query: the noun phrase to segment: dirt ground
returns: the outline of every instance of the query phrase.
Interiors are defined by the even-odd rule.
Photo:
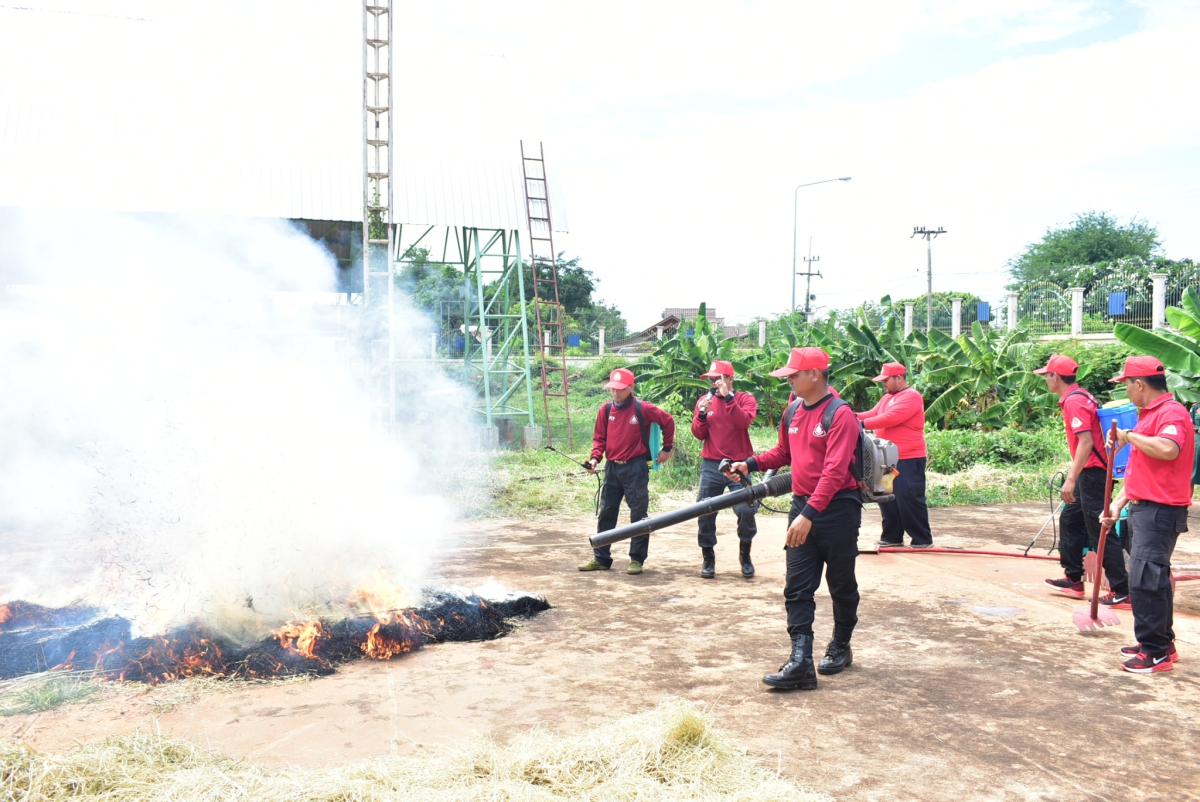
[[[301,684],[253,686],[196,700],[156,717],[135,697],[118,697],[41,714],[0,719],[0,735],[53,751],[141,727],[181,736],[226,753],[272,764],[313,766],[390,753],[434,753],[472,736],[490,734],[502,740],[529,727],[548,726],[567,733],[680,696],[704,705],[766,766],[842,800],[1175,800],[1200,798],[1200,582],[1181,584],[1177,598],[1178,667],[1174,672],[1144,677],[1120,672],[1118,648],[1133,642],[1131,616],[1121,612],[1121,626],[1081,634],[1070,617],[1080,602],[1053,594],[1041,580],[1059,574],[1056,562],[958,555],[861,555],[857,566],[862,595],[853,667],[812,691],[777,692],[759,681],[783,662],[788,650],[782,608],[784,517],[762,515],[754,552],[758,575],[745,581],[737,570],[733,518],[721,518],[716,580],[700,580],[694,522],[653,535],[645,574],[628,577],[623,546],[612,572],[581,574],[574,567],[590,555],[585,541],[595,522],[582,518],[541,525],[507,522],[464,525],[459,545],[443,551],[441,582],[476,585],[488,579],[546,595],[556,607],[500,641],[436,646],[392,662],[350,664],[333,676]],[[1046,504],[933,510],[938,545],[1024,547],[1048,516]],[[0,600],[26,556],[0,540]],[[1175,552],[1177,564],[1200,565],[1200,519]],[[822,644],[832,629],[827,595],[818,595],[817,639]],[[867,508],[862,544],[876,540],[879,512]]]

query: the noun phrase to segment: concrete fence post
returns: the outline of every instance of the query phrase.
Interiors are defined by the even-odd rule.
[[[436,360],[437,358],[438,335],[435,333],[431,335],[431,360]]]
[[[963,298],[951,298],[952,308],[952,329],[951,336],[957,338],[961,333],[961,315]]]
[[[913,322],[915,306],[915,302],[905,302],[904,330],[904,334],[907,338],[912,332],[913,328]]]
[[[766,342],[766,336],[767,324],[765,320],[760,320],[758,324],[758,343],[759,347],[764,347]]]
[[[1008,292],[1008,329],[1012,330],[1016,328],[1018,324],[1018,292]]]
[[[598,332],[598,355],[603,355],[605,350],[605,341],[606,327],[599,327]]]
[[[656,326],[656,339],[659,340],[663,339],[664,328],[663,326]]]
[[[1083,312],[1084,288],[1080,287],[1073,287],[1068,290],[1072,294],[1071,305],[1071,335],[1077,337],[1083,334]]]
[[[1166,306],[1165,299],[1165,284],[1169,274],[1163,273],[1151,273],[1150,277],[1153,283],[1153,330],[1166,326],[1165,310]]]

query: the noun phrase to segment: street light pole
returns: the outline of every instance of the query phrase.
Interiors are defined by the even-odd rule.
[[[837,181],[845,182],[851,180],[851,177],[842,177],[798,185],[794,190],[793,237],[792,296],[791,310],[794,314],[796,307],[796,286],[797,264],[798,190],[805,187],[810,186]]]
[[[942,226],[935,230],[927,229],[923,227],[914,227],[913,234],[909,237],[922,236],[927,240],[927,309],[926,334],[930,334],[932,323],[932,273],[931,240],[940,234],[946,233]]]

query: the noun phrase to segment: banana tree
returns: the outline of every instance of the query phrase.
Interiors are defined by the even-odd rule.
[[[1194,287],[1188,287],[1182,299],[1181,307],[1169,307],[1166,311],[1167,319],[1174,331],[1168,329],[1146,330],[1124,323],[1116,324],[1114,332],[1118,339],[1142,353],[1157,357],[1167,369],[1167,386],[1179,401],[1190,404],[1200,401],[1200,296]]]
[[[920,358],[920,381],[925,386],[947,386],[926,410],[926,421],[941,426],[965,424],[989,429],[1012,423],[1023,425],[1055,409],[1057,398],[1046,390],[1043,379],[1028,368],[1027,357],[1032,344],[1026,331],[1018,328],[1001,335],[974,322],[969,336],[964,334],[955,339],[935,329],[929,335],[930,351]]]

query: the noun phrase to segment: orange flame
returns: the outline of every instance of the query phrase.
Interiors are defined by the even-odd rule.
[[[318,620],[308,622],[290,624],[273,633],[278,638],[282,648],[294,651],[307,658],[316,658],[315,649],[324,634],[323,624]]]
[[[404,653],[412,650],[413,645],[394,640],[381,632],[381,624],[377,622],[368,633],[366,641],[360,646],[366,656],[374,659],[383,660],[389,659],[395,655]]]
[[[350,598],[356,605],[368,611],[381,623],[387,624],[396,621],[401,610],[413,606],[413,600],[406,590],[395,582],[394,576],[389,572],[381,568],[376,568],[374,582],[362,584],[354,588]]]
[[[14,614],[9,605],[0,605],[0,624],[4,624],[14,616]]]

